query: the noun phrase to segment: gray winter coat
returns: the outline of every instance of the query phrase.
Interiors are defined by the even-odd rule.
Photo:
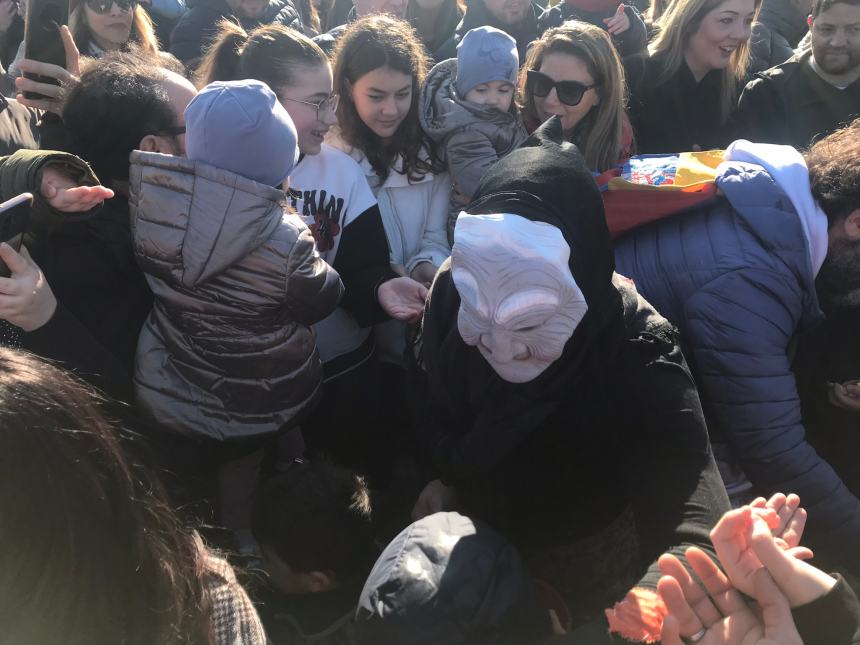
[[[136,395],[141,408],[169,430],[223,440],[269,434],[295,422],[298,414],[309,408],[321,391],[322,369],[310,326],[333,312],[344,291],[338,274],[316,254],[312,235],[298,216],[283,212],[284,193],[218,168],[179,157],[136,151],[131,154],[130,205],[134,252],[155,297],[154,307],[141,332],[137,350],[135,373]]]
[[[455,87],[457,71],[457,59],[449,59],[436,64],[428,75],[421,95],[419,116],[422,127],[430,138],[439,145],[439,154],[447,163],[450,175],[458,190],[466,196],[472,195],[482,177],[492,164],[524,142],[528,135],[518,114],[485,107],[464,100],[458,96]],[[452,203],[452,214],[454,221],[461,207]],[[449,242],[453,223],[449,216]]]

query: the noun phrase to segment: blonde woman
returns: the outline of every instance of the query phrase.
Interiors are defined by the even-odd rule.
[[[149,16],[137,0],[85,0],[76,6],[70,16],[70,28],[76,44],[82,55],[99,58],[109,51],[127,49],[129,42],[136,43],[140,51],[157,55],[159,49],[152,22]]]
[[[724,147],[734,139],[731,119],[749,59],[751,27],[762,0],[684,0],[672,3],[659,22],[660,29],[649,48],[649,55],[628,67],[631,90],[630,114],[633,124],[639,153],[664,153]]]
[[[578,146],[591,170],[603,172],[628,156],[632,142],[631,131],[624,112],[625,94],[624,72],[618,55],[606,31],[589,23],[572,21],[548,31],[531,46],[520,80],[520,105],[526,127],[530,133],[553,115],[560,115],[565,138]]]

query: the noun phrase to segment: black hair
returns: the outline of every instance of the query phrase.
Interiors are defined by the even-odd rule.
[[[146,135],[158,133],[177,126],[177,117],[163,87],[166,71],[159,67],[157,60],[147,59],[135,53],[109,53],[102,59],[90,61],[81,75],[79,83],[69,92],[63,111],[63,122],[69,138],[69,151],[81,157],[90,163],[101,182],[107,185],[113,180],[127,180],[129,176],[129,155]]]
[[[103,402],[91,389],[63,371],[34,356],[0,348],[0,467],[4,476],[0,499],[0,622],[3,626],[2,642],[22,645],[118,643],[129,645],[202,645],[210,642],[210,605],[206,598],[202,576],[204,552],[198,538],[179,524],[153,471],[138,456],[130,459],[133,437],[110,422],[103,414]]]
[[[313,462],[297,461],[286,471],[266,482],[256,496],[252,516],[252,532],[257,542],[270,548],[295,572],[309,573],[313,571],[332,572],[340,582],[358,574],[366,575],[378,554],[373,538],[370,517],[370,503],[368,490],[363,478],[323,460]]]
[[[860,117],[850,124],[836,131],[814,144],[805,155],[809,173],[810,187],[813,196],[827,216],[829,226],[836,224],[855,210],[860,209]]]
[[[813,4],[811,13],[813,20],[821,13],[828,10],[833,6],[837,4],[847,4],[856,6],[860,5],[860,0],[816,0]]]

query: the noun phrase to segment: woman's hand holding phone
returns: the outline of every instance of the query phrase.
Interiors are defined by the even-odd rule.
[[[40,268],[32,261],[26,248],[22,246],[20,254],[5,242],[0,247],[0,258],[10,269],[12,277],[4,278],[0,277],[0,318],[28,332],[38,329],[47,323],[55,313],[57,305],[56,299]]]
[[[67,89],[78,81],[80,56],[68,26],[64,25],[59,28],[66,55],[66,68],[55,65],[25,58],[19,61],[18,66],[22,72],[56,79],[60,84],[41,83],[24,77],[15,78],[17,93],[16,100],[23,105],[61,115]],[[49,98],[37,99],[28,99],[23,96],[23,92],[33,92]]]

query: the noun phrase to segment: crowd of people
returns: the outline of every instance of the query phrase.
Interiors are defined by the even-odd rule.
[[[0,221],[0,457],[6,477],[0,500],[2,643],[275,645],[700,643],[704,645],[860,644],[860,434],[860,46],[860,0],[326,0],[86,0],[74,3],[57,35],[65,50],[65,67],[30,58],[23,31],[28,0],[0,0],[0,196],[34,195],[21,247],[12,242],[17,219]]]

